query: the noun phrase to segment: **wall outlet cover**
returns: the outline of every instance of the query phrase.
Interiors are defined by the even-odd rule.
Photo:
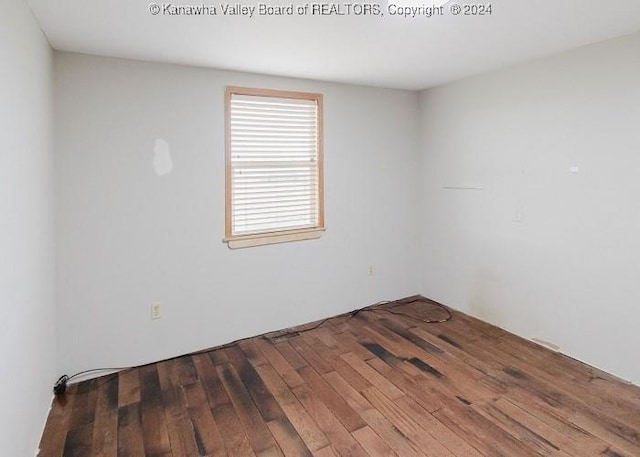
[[[161,306],[159,303],[155,303],[151,305],[151,319],[153,320],[160,319],[161,317]]]

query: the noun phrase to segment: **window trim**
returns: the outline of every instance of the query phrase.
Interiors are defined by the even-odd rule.
[[[323,95],[315,93],[253,88],[234,86],[227,86],[225,92],[225,236],[223,240],[232,249],[302,240],[319,238],[325,230],[324,203],[324,193],[323,116]],[[317,103],[317,152],[318,188],[318,225],[314,227],[298,229],[288,229],[273,231],[267,231],[244,235],[234,235],[232,225],[232,192],[231,139],[231,99],[234,94],[241,95],[313,100]]]

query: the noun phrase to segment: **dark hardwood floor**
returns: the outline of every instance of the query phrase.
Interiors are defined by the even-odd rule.
[[[529,342],[457,311],[449,323],[429,324],[380,311],[374,311],[332,319],[317,329],[297,334],[257,337],[220,349],[181,357],[69,386],[67,394],[54,400],[41,442],[40,457],[95,456],[395,456],[471,457],[490,456],[519,457],[533,456],[620,457],[640,456],[640,389],[603,372]],[[420,318],[440,318],[444,313],[422,300],[393,308]]]

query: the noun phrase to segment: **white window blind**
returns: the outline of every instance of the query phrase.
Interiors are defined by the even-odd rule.
[[[260,95],[232,92],[228,100],[228,157],[228,203],[231,221],[227,221],[228,237],[317,228],[322,225],[321,204],[321,165],[319,107],[317,95],[295,93],[296,98],[272,95],[267,91]]]

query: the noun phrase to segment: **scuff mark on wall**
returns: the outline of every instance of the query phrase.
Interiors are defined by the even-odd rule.
[[[167,141],[159,138],[155,140],[154,153],[153,166],[155,173],[159,176],[163,176],[168,174],[172,172],[173,168],[173,161],[171,155],[170,147]]]

